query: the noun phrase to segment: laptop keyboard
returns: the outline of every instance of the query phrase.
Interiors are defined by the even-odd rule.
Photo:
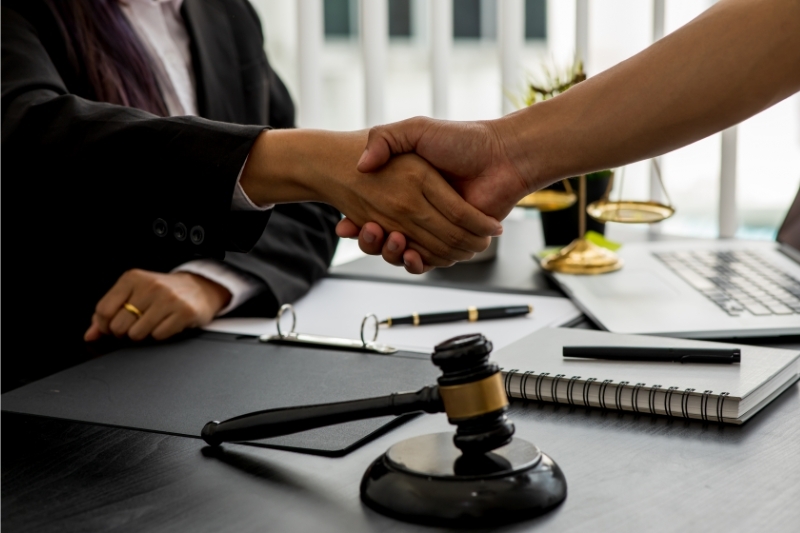
[[[800,281],[766,262],[753,252],[742,250],[735,251],[690,251],[654,253],[655,257],[730,315],[739,316],[747,313],[759,316],[800,314]]]

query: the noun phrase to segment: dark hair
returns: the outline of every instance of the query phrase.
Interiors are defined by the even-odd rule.
[[[158,87],[155,75],[150,65],[149,56],[121,9],[119,0],[46,0],[61,28],[65,39],[67,56],[79,75],[85,76],[94,92],[95,100],[142,109],[161,116],[168,116],[166,105]]]

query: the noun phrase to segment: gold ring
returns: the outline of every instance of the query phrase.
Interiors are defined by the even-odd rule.
[[[139,309],[132,304],[128,302],[126,302],[123,307],[138,318],[141,318],[143,314]]]

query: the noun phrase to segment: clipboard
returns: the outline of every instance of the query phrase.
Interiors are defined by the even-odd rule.
[[[399,351],[388,357],[382,354],[309,345],[299,346],[260,342],[257,338],[206,332],[192,338],[159,344],[130,346],[84,363],[2,395],[2,409],[8,411],[197,438],[205,423],[213,419],[221,420],[255,410],[358,399],[405,390],[415,390],[436,380],[439,374],[427,355]],[[343,456],[410,417],[384,417],[378,419],[358,421],[247,444],[328,456]]]

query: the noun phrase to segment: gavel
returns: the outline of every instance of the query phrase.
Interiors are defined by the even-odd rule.
[[[415,392],[394,393],[390,395],[359,400],[258,411],[219,422],[211,421],[204,426],[200,435],[210,446],[218,446],[224,442],[250,441],[285,435],[325,426],[369,418],[418,412],[435,413],[445,412],[450,423],[457,427],[453,442],[464,454],[484,454],[509,443],[514,433],[514,424],[507,419],[508,402],[499,368],[488,360],[493,344],[479,333],[455,337],[437,345],[432,355],[432,362],[442,370],[442,376],[437,379],[437,385],[423,387]]]

